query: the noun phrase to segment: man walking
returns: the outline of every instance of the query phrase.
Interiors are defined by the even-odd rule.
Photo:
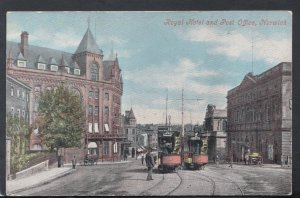
[[[142,164],[143,166],[144,158],[144,154],[142,154],[141,159]]]
[[[73,169],[75,169],[76,163],[76,158],[74,154],[72,161],[72,165]]]
[[[145,160],[146,165],[148,168],[148,172],[147,181],[152,180],[153,180],[152,175],[152,170],[154,166],[154,160],[152,155],[151,154],[151,148],[149,148],[146,155]]]

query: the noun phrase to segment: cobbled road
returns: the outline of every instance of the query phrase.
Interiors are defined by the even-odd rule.
[[[123,164],[102,165],[88,166],[77,166],[77,169],[71,174],[50,183],[18,193],[18,195],[31,196],[55,196],[59,195],[64,196],[104,196],[108,195],[117,196],[145,196],[158,195],[163,196],[186,195],[236,195],[240,196],[247,195],[288,195],[291,191],[292,171],[289,169],[262,167],[251,165],[234,165],[232,169],[225,164],[216,165],[212,164],[207,165],[204,170],[179,170],[173,173],[159,173],[154,168],[153,179],[155,180],[146,181],[147,173],[146,167],[141,164],[140,160],[132,159],[132,162]]]

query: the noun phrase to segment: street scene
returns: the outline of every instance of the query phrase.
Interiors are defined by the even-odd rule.
[[[18,196],[165,196],[183,195],[232,196],[265,195],[270,196],[291,195],[292,191],[292,16],[289,11],[247,11],[117,12],[7,12],[6,68],[6,194]]]
[[[291,181],[291,169],[283,169],[278,166],[266,165],[262,167],[254,166],[246,166],[236,163],[232,169],[226,164],[221,164],[217,165],[213,164],[209,165],[202,171],[179,170],[175,173],[169,173],[159,174],[154,167],[153,181],[146,181],[147,172],[146,167],[142,165],[140,159],[137,160],[133,159],[129,163],[109,164],[103,164],[89,167],[83,166],[78,167],[75,171],[68,175],[52,182],[41,186],[21,191],[15,194],[27,196],[49,195],[58,196],[58,195],[67,196],[155,196],[187,195],[187,191],[191,195],[262,195],[286,195],[290,193]]]

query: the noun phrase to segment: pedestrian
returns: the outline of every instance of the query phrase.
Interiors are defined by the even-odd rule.
[[[230,163],[229,167],[233,168],[232,163],[233,165],[233,156],[231,156],[230,159]]]
[[[127,153],[125,153],[124,156],[124,160],[127,161]]]
[[[147,181],[152,180],[153,180],[152,175],[152,170],[154,166],[154,160],[152,155],[151,154],[151,148],[149,148],[146,155],[145,160],[146,165],[148,168],[148,172]]]
[[[216,165],[220,164],[219,163],[219,156],[217,154],[215,159],[216,161]]]
[[[144,162],[144,154],[142,154],[141,158],[142,166]]]
[[[74,154],[72,161],[72,165],[73,169],[75,169],[76,163],[76,156]]]

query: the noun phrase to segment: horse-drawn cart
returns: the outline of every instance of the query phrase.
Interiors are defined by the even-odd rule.
[[[84,166],[89,165],[97,165],[98,157],[95,155],[87,155],[84,160],[83,163]]]

